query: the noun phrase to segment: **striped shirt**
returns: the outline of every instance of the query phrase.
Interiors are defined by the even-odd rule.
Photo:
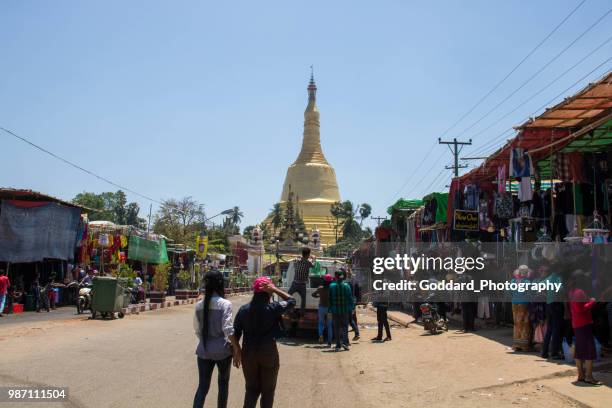
[[[303,258],[294,261],[294,272],[295,270],[294,278],[294,282],[300,282],[304,283],[308,282],[310,269],[313,265],[309,260]]]

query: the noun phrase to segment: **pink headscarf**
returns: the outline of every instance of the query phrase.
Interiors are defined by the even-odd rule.
[[[326,274],[323,276],[323,280],[326,282],[331,282],[333,278],[332,277],[330,274]]]
[[[263,288],[264,284],[272,284],[272,281],[269,277],[265,276],[261,276],[263,277],[259,277],[254,281],[253,285],[253,289],[255,293],[259,293],[264,291]]]

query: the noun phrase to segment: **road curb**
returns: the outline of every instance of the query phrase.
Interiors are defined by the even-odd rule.
[[[191,299],[186,299],[165,301],[160,303],[143,303],[132,305],[121,309],[124,315],[138,314],[140,313],[164,309],[173,307],[178,306],[188,305],[197,303],[200,298],[189,298]],[[227,293],[227,297],[233,297],[251,293],[247,291],[239,291],[235,292]]]

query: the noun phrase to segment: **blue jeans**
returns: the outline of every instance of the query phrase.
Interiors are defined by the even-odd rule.
[[[198,357],[197,361],[198,365],[199,379],[199,384],[194,398],[193,407],[196,408],[203,408],[206,396],[209,390],[212,375],[215,364],[218,368],[218,395],[217,408],[223,408],[227,407],[227,404],[229,385],[232,357],[231,356],[221,360],[202,359]]]
[[[7,295],[5,294],[0,294],[0,314],[2,314],[4,310],[6,298]]]
[[[318,333],[320,337],[323,336],[324,332],[325,326],[327,326],[327,340],[328,344],[331,344],[333,338],[332,321],[331,316],[327,316],[328,312],[328,307],[319,306],[318,311]]]

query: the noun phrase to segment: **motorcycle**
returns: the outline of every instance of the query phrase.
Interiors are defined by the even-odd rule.
[[[77,314],[82,314],[87,309],[91,310],[92,300],[92,295],[91,293],[92,289],[92,285],[84,284],[78,284],[79,289],[78,296],[76,303]]]
[[[424,303],[420,305],[422,319],[424,326],[424,330],[427,330],[433,335],[437,334],[440,331],[448,331],[448,326],[446,320],[441,317],[438,312],[436,305],[433,303]]]

